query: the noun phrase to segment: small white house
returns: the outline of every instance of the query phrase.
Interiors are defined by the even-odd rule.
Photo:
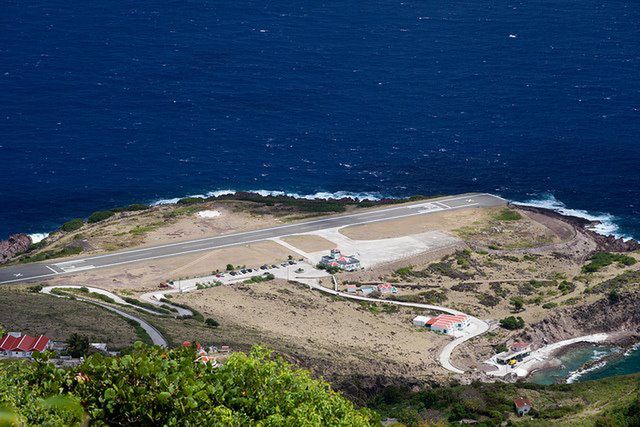
[[[514,399],[514,403],[518,416],[523,416],[529,413],[532,407],[532,404],[530,400],[524,397],[521,397]]]
[[[412,322],[414,326],[425,327],[427,323],[431,318],[426,316],[419,315],[414,318]]]

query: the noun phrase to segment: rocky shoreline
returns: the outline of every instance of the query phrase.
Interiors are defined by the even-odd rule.
[[[32,239],[28,235],[24,234],[15,234],[10,236],[7,240],[0,241],[0,265],[9,262],[12,258],[25,252],[29,249],[32,243]]]
[[[640,242],[634,239],[625,240],[622,238],[617,238],[612,235],[605,236],[594,231],[591,228],[600,223],[597,221],[592,221],[584,218],[573,216],[563,214],[550,209],[524,205],[514,204],[518,209],[541,214],[563,221],[573,226],[589,236],[597,244],[597,249],[601,251],[620,252],[631,252],[640,250]]]

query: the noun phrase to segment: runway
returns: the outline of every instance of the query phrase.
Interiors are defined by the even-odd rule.
[[[0,284],[4,284],[26,282],[100,268],[104,268],[187,254],[252,243],[269,239],[331,228],[382,221],[398,218],[472,207],[490,207],[507,204],[503,198],[486,193],[473,193],[455,196],[430,199],[415,203],[370,210],[357,213],[335,216],[244,232],[129,250],[69,260],[38,263],[20,264],[0,268]]]

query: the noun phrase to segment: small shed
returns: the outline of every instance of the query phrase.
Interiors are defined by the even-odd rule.
[[[414,326],[425,327],[427,323],[431,318],[426,316],[419,315],[414,318],[412,322]]]
[[[524,397],[519,397],[515,399],[514,398],[514,403],[518,416],[523,416],[529,413],[532,407],[532,402],[528,399]]]
[[[354,284],[350,284],[346,286],[346,289],[348,293],[356,293],[357,289],[357,286]]]

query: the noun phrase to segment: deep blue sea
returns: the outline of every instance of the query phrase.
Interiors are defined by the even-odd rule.
[[[390,196],[488,191],[519,201],[535,200],[585,211],[606,220],[608,231],[640,237],[640,6],[637,0],[417,1],[204,1],[4,0],[0,6],[0,238],[14,232],[46,232],[67,220],[103,208],[222,190],[276,190],[300,194],[346,192]]]

